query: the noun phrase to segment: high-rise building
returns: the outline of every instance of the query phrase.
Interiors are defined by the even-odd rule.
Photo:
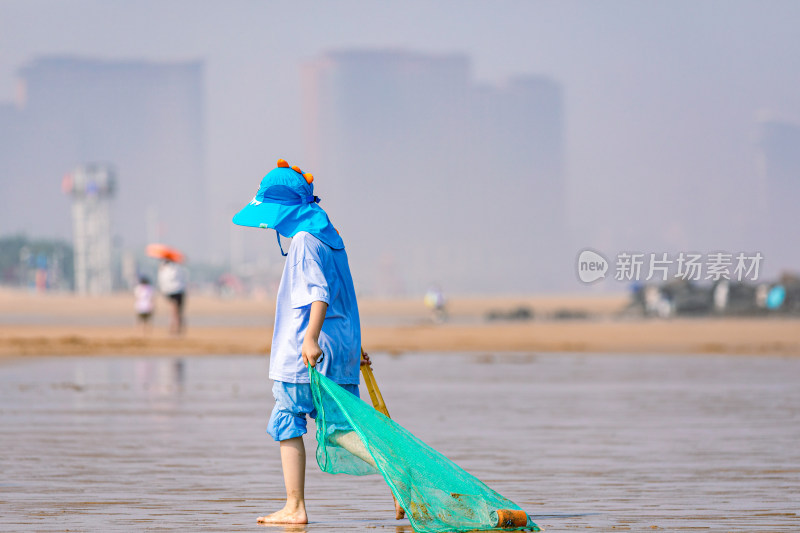
[[[458,292],[531,291],[552,288],[572,274],[570,261],[562,262],[566,229],[564,206],[563,102],[560,86],[548,78],[531,76],[515,79],[504,87],[484,86],[473,82],[468,58],[462,55],[430,55],[400,51],[350,51],[330,53],[306,65],[303,78],[306,134],[311,161],[306,166],[319,177],[316,183],[334,223],[345,238],[355,273],[363,290],[371,292],[418,292],[434,282]]]
[[[0,140],[14,139],[15,149],[0,166],[5,205],[10,205],[0,215],[0,227],[4,231],[24,231],[31,234],[68,237],[70,205],[60,193],[59,183],[66,170],[91,161],[109,161],[117,168],[117,194],[110,217],[114,222],[114,236],[123,247],[137,249],[151,240],[164,241],[197,256],[203,254],[207,232],[203,226],[205,217],[196,215],[205,211],[203,96],[203,66],[202,62],[156,63],[141,61],[111,61],[66,57],[42,57],[20,69],[21,100],[14,109],[0,114]],[[157,220],[148,235],[147,213]]]
[[[769,247],[765,255],[765,261],[780,269],[797,269],[800,265],[800,255],[795,246],[786,245],[789,241],[794,239],[794,232],[800,225],[800,212],[797,208],[797,202],[800,197],[800,125],[791,122],[771,119],[759,121],[758,126],[757,156],[758,188],[752,195],[753,201],[753,210],[758,216],[759,240]]]

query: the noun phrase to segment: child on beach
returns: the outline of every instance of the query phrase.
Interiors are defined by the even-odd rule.
[[[286,503],[283,509],[257,519],[261,523],[303,524],[308,522],[304,496],[306,454],[302,436],[307,432],[306,415],[315,416],[307,364],[358,397],[361,344],[360,320],[354,287],[343,242],[314,194],[313,177],[282,160],[262,179],[256,197],[233,218],[234,224],[275,230],[282,255],[287,256],[277,295],[275,321],[270,358],[269,376],[274,382],[272,391],[276,402],[266,430],[274,440],[279,442],[286,494]],[[340,445],[366,460],[371,461],[352,429],[343,421]],[[280,243],[280,235],[292,239],[288,253],[284,253]]]
[[[143,336],[148,335],[150,327],[150,322],[154,308],[154,301],[155,291],[149,280],[146,276],[141,276],[138,283],[134,288],[135,309],[137,314],[138,320],[140,322]]]

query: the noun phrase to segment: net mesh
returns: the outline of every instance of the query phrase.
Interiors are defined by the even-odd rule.
[[[323,471],[334,474],[341,473],[360,475],[380,473],[405,511],[415,531],[423,533],[503,529],[540,531],[519,506],[496,492],[389,418],[327,378],[310,368],[311,385],[317,416],[316,420],[317,462]]]

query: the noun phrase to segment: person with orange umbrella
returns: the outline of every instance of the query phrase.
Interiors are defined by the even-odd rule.
[[[184,312],[188,276],[185,268],[181,264],[185,259],[182,253],[175,249],[159,244],[150,244],[147,249],[147,253],[152,257],[160,258],[162,262],[158,271],[158,281],[159,289],[169,300],[171,309],[169,331],[173,335],[182,335],[185,329]]]

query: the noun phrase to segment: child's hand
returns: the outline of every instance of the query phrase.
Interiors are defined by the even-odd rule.
[[[314,339],[307,336],[304,340],[301,350],[303,363],[312,367],[315,367],[323,352],[318,343]]]
[[[371,369],[371,360],[370,360],[367,352],[362,352],[362,356],[361,363],[360,361],[361,366],[369,366]]]

